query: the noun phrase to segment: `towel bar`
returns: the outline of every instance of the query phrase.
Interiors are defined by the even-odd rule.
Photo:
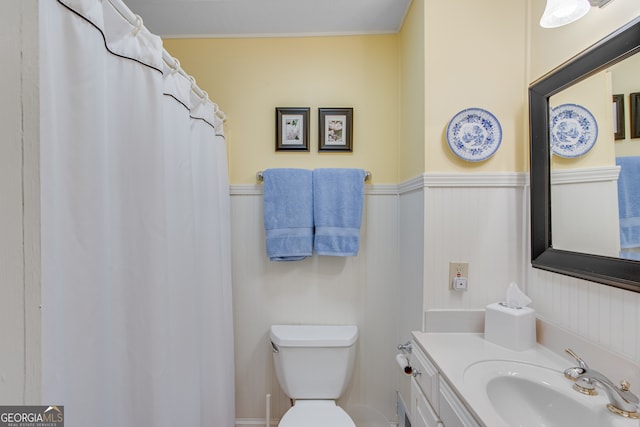
[[[259,171],[256,173],[256,177],[257,181],[262,182],[263,182],[263,171]],[[369,171],[365,171],[365,176],[364,180],[365,182],[370,181],[372,177],[372,173]]]

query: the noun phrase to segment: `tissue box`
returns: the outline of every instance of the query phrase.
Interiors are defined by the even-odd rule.
[[[486,306],[485,315],[485,339],[512,350],[521,351],[531,348],[536,345],[536,327],[535,310],[529,307],[515,308],[511,308],[504,306],[499,303],[494,303]]]

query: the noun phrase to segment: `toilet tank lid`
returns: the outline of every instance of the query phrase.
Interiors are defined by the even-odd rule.
[[[348,347],[354,344],[358,337],[358,330],[357,326],[351,325],[272,325],[270,333],[271,339],[274,344],[283,347]]]

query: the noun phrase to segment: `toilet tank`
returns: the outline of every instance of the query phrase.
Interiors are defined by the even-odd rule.
[[[350,380],[353,369],[358,331],[357,327],[352,325],[272,325],[270,332],[276,375],[283,390],[291,399],[338,399],[345,390]]]

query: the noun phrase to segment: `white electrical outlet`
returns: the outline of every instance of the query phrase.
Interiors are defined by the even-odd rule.
[[[462,290],[466,291],[468,288],[468,263],[464,262],[449,262],[449,286],[454,290]]]
[[[459,291],[466,291],[468,287],[467,278],[465,277],[457,277],[453,279],[453,289]]]

